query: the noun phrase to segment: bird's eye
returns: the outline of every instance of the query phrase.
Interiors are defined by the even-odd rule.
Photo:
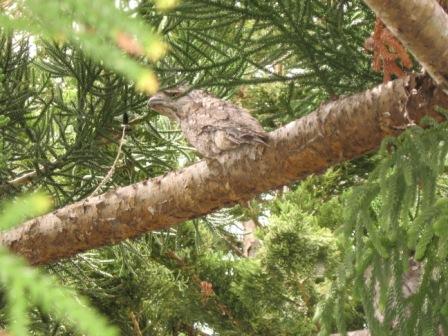
[[[178,90],[165,90],[164,93],[168,96],[172,98],[177,98],[182,96],[183,94],[183,92]]]

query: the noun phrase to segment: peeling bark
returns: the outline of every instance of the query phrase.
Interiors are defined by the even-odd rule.
[[[363,0],[386,25],[389,29],[418,60],[428,72],[438,85],[448,92],[448,16],[436,0]]]
[[[218,209],[251,199],[258,194],[304,178],[313,173],[318,173],[337,163],[355,158],[377,149],[385,136],[399,134],[414,122],[418,123],[423,116],[430,115],[441,120],[441,116],[434,112],[434,105],[448,107],[448,98],[426,77],[408,77],[381,85],[373,89],[323,105],[314,112],[270,133],[269,147],[247,145],[219,156],[217,160],[199,162],[191,166],[162,176],[85,199],[43,216],[33,219],[14,229],[0,234],[0,244],[6,246],[11,250],[26,257],[31,264],[40,264],[52,262],[86,250],[116,243],[152,230],[163,229],[206,214]]]

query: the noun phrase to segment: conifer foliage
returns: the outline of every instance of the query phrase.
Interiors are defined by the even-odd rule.
[[[347,298],[347,290],[351,284],[355,284],[355,292],[362,301],[369,328],[373,335],[437,335],[440,329],[445,335],[448,330],[446,311],[447,307],[446,294],[447,221],[446,180],[444,173],[448,150],[446,124],[436,125],[429,120],[430,127],[427,131],[415,126],[398,138],[385,141],[380,153],[382,159],[367,181],[361,186],[354,188],[347,197],[344,224],[340,233],[341,243],[345,251],[344,260],[330,296],[319,313],[323,324],[322,335],[332,331],[330,321],[334,321],[342,331],[346,330],[344,314],[340,309]]]

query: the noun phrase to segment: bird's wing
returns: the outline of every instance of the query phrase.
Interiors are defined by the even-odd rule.
[[[237,129],[241,131],[248,131],[262,134],[266,133],[256,118],[250,115],[248,111],[243,108],[236,106],[231,103],[212,97],[205,97],[200,104],[195,107],[193,112],[192,110],[185,114],[187,115],[186,121],[196,124],[195,126],[199,128],[214,127],[221,130],[228,129]]]
[[[196,101],[189,106],[183,106],[188,109],[184,111],[185,118],[180,121],[183,132],[189,142],[204,156],[213,156],[237,147],[242,144],[253,144],[257,143],[266,144],[268,136],[257,120],[253,117],[244,109],[229,103],[210,96],[202,97],[200,102]]]

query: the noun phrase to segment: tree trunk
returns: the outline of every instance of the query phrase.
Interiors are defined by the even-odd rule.
[[[430,115],[442,120],[441,116],[434,111],[435,104],[448,108],[448,98],[433,83],[428,77],[407,77],[377,87],[371,90],[332,102],[322,106],[312,113],[270,133],[269,146],[244,147],[222,155],[215,161],[202,161],[183,169],[146,181],[111,191],[99,196],[88,198],[27,222],[21,226],[0,235],[1,244],[26,257],[31,264],[50,263],[86,250],[116,243],[152,230],[166,228],[193,218],[199,217],[218,209],[251,199],[258,194],[304,178],[313,173],[319,173],[337,163],[355,158],[378,148],[383,138],[389,135],[397,135],[425,115]]]
[[[261,246],[261,244],[260,240],[256,238],[255,233],[255,231],[257,227],[255,221],[251,219],[247,220],[242,223],[244,228],[243,245],[243,255],[246,257],[255,257],[258,251]]]
[[[436,0],[363,0],[386,25],[389,29],[418,60],[436,82],[439,85],[448,93],[448,16]]]

